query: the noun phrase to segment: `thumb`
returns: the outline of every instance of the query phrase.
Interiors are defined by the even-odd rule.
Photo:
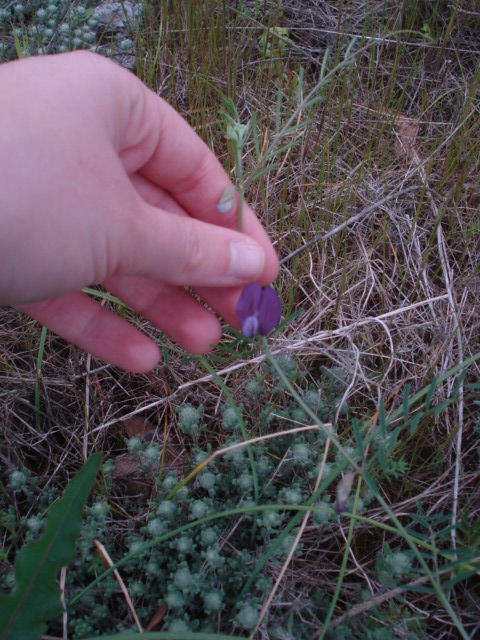
[[[149,277],[169,284],[185,286],[229,287],[260,279],[265,265],[265,251],[260,244],[245,234],[186,216],[176,215],[151,206],[143,202],[140,214],[135,217],[135,228],[127,240],[119,275],[135,274]]]

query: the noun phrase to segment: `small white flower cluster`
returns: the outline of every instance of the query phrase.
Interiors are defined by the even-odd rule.
[[[392,575],[400,577],[406,574],[410,571],[411,567],[411,559],[404,553],[400,551],[396,551],[386,556],[385,561],[386,566],[391,570]]]
[[[14,491],[23,491],[27,486],[28,478],[28,474],[21,470],[16,469],[10,473],[9,479],[9,483],[8,488]]]
[[[199,423],[201,419],[203,411],[203,406],[201,405],[195,409],[190,403],[185,403],[177,408],[178,418],[178,424],[182,432],[186,435],[192,435],[196,433],[199,428]]]
[[[235,624],[240,627],[249,630],[254,628],[257,622],[259,616],[259,612],[256,607],[249,604],[244,604],[240,609],[235,619]]]
[[[225,431],[235,431],[240,425],[237,413],[233,407],[229,405],[224,405],[222,408],[222,415],[223,413],[222,422],[222,426]],[[243,406],[240,404],[239,409],[240,413],[243,409]]]

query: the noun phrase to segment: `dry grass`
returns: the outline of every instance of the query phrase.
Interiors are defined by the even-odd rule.
[[[321,91],[322,101],[299,114],[299,123],[310,117],[310,122],[293,135],[298,144],[280,153],[278,166],[251,184],[247,197],[268,229],[283,264],[279,282],[285,317],[301,309],[301,314],[270,340],[270,351],[295,355],[308,385],[325,385],[325,368],[341,372],[349,413],[335,415],[339,438],[350,436],[352,416],[375,429],[381,398],[387,415],[402,406],[405,385],[412,395],[479,351],[480,147],[479,89],[480,15],[474,3],[370,1],[304,2],[285,0],[279,10],[276,2],[263,2],[256,16],[254,1],[224,8],[219,2],[191,3],[152,3],[137,62],[139,76],[184,114],[233,174],[232,159],[222,132],[220,92],[232,98],[244,123],[255,113],[259,144],[265,150],[274,138],[277,117],[284,123],[295,111],[299,67],[305,68],[304,96],[317,82],[326,46],[330,48],[329,69],[341,58],[354,35],[358,37],[356,64],[344,68]],[[39,374],[36,358],[41,328],[10,309],[1,310],[0,367],[2,481],[11,467],[27,467],[46,484],[62,486],[95,447],[115,458],[124,454],[125,419],[138,415],[149,420],[161,435],[165,428],[188,450],[191,443],[177,430],[175,408],[183,402],[204,405],[207,436],[215,450],[223,441],[217,425],[224,392],[196,360],[187,359],[164,337],[164,361],[151,375],[130,375],[98,362],[49,334]],[[268,609],[267,619],[284,621],[291,613],[317,638],[324,626],[327,596],[333,598],[345,549],[346,569],[330,628],[345,622],[345,610],[352,605],[351,637],[365,637],[390,623],[393,637],[410,638],[404,618],[420,618],[425,638],[456,638],[459,632],[433,595],[384,587],[375,574],[375,562],[392,519],[372,502],[350,533],[348,518],[331,528],[307,522],[301,538],[301,553],[293,558]],[[394,457],[405,459],[405,472],[397,479],[380,482],[380,491],[397,517],[407,524],[420,503],[426,519],[441,514],[458,527],[438,541],[445,548],[470,548],[479,557],[480,479],[478,448],[478,364],[474,363],[465,377],[452,376],[437,386],[431,404],[456,396],[442,412],[427,414],[412,433],[403,434]],[[217,353],[212,365],[238,403],[246,401],[245,384],[254,375],[262,375],[263,353]],[[447,594],[470,638],[478,632],[478,574],[449,589]],[[259,39],[266,27],[261,25],[285,27],[291,40],[279,62],[260,58]],[[243,152],[246,176],[255,169],[255,149],[252,139]],[[400,544],[398,536],[388,538],[392,548]],[[35,407],[36,386],[40,389],[40,407]],[[121,495],[111,501],[121,511]],[[275,580],[279,566],[268,565]],[[255,637],[270,637],[260,629]]]

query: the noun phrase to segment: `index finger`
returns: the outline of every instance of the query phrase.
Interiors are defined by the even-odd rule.
[[[128,93],[129,113],[122,135],[120,155],[129,172],[137,171],[150,181],[168,192],[190,216],[208,223],[233,229],[237,228],[238,194],[235,190],[231,206],[226,212],[221,212],[218,206],[225,192],[232,189],[232,184],[227,174],[213,153],[180,115],[167,103],[145,87],[137,78],[128,74],[130,85]],[[278,260],[265,230],[247,203],[242,204],[242,232],[253,238],[264,247],[266,254],[266,269],[271,280],[278,273]]]

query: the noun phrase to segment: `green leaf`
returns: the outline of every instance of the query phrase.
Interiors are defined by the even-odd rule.
[[[363,472],[363,478],[369,489],[374,493],[378,493],[378,489],[375,483],[375,482],[370,474],[367,470],[368,469],[364,469]]]
[[[437,385],[438,380],[434,375],[432,379],[432,380],[428,388],[428,389],[425,401],[425,408],[427,411],[430,407],[430,404]]]
[[[47,327],[43,325],[40,340],[37,361],[36,383],[35,390],[35,418],[37,431],[40,431],[41,422],[40,399],[40,393],[41,371],[43,358],[46,339],[47,333]]]
[[[16,585],[11,594],[0,596],[0,640],[39,640],[46,627],[46,621],[61,613],[60,593],[55,579],[61,568],[75,559],[75,542],[81,528],[83,508],[97,473],[101,460],[101,454],[95,454],[87,462],[75,477],[69,482],[62,499],[53,505],[48,515],[46,533],[37,541],[31,542],[24,546],[17,555],[15,567]]]
[[[278,162],[277,162],[270,164],[260,169],[253,174],[253,180],[257,180],[260,176],[271,171],[272,171],[277,168],[281,164]]]
[[[254,143],[256,153],[257,161],[260,159],[261,155],[260,147],[258,139],[257,122],[257,120],[256,113],[253,113],[252,116],[251,120],[252,124],[252,135]]]
[[[134,632],[103,636],[98,636],[86,638],[85,640],[170,640],[242,640],[243,636],[199,632],[171,632],[159,631],[155,632],[143,633],[141,634]]]
[[[385,413],[385,408],[383,399],[380,400],[379,409],[379,421],[380,431],[383,441],[385,441],[387,437],[387,429]]]
[[[301,108],[303,92],[304,76],[304,71],[303,67],[300,67],[298,74],[297,95],[297,104],[299,108]]]
[[[404,422],[406,423],[408,422],[409,408],[409,399],[410,385],[411,384],[407,383],[404,388],[403,391],[403,398],[402,405]]]
[[[320,74],[320,81],[321,79],[322,81],[325,76],[327,64],[329,54],[329,50],[330,49],[326,48],[322,62]]]
[[[423,411],[420,411],[412,417],[410,424],[410,436],[414,433],[417,426],[421,419],[424,415]]]
[[[383,442],[379,447],[377,454],[378,454],[378,459],[380,463],[381,468],[384,473],[387,473],[387,466],[385,452]]]
[[[276,116],[276,133],[280,132],[281,128],[281,120],[282,102],[283,92],[279,90],[277,94]]]
[[[352,421],[352,427],[355,439],[356,444],[361,458],[362,463],[365,462],[365,458],[363,442],[361,436],[360,425],[357,419],[353,418]]]
[[[17,53],[18,59],[21,59],[25,57],[18,35],[15,28],[14,28],[12,24],[12,31],[14,39],[16,51]]]

